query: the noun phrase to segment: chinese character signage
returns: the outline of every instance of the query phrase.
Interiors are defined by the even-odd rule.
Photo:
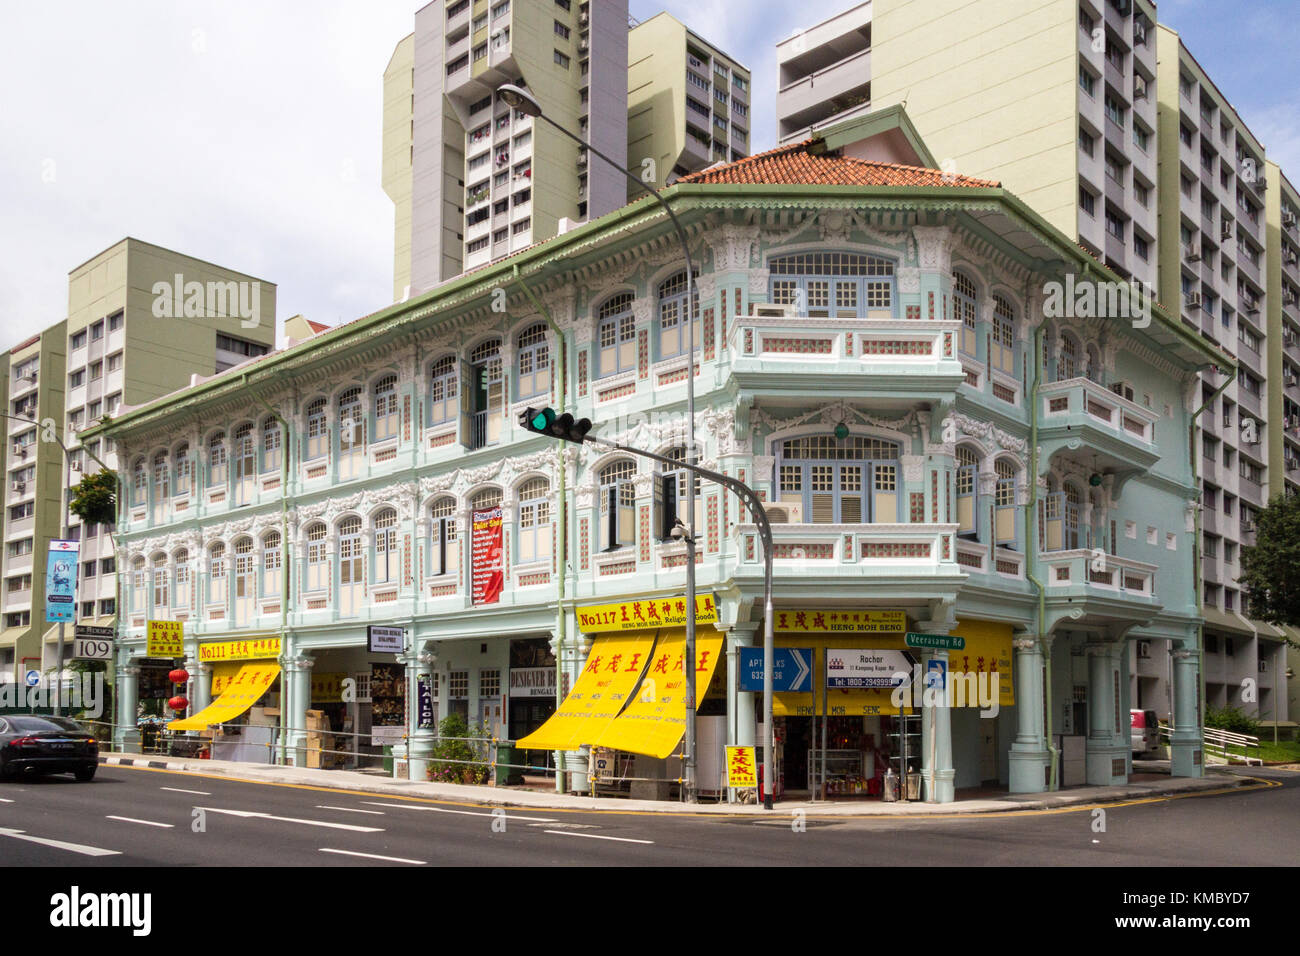
[[[774,629],[775,633],[820,633],[843,632],[871,633],[898,632],[906,630],[906,613],[900,610],[836,610],[814,609],[779,609],[775,612]]]
[[[265,637],[246,640],[199,644],[199,658],[201,662],[214,662],[240,660],[250,660],[278,658],[281,652],[281,642],[279,637]]]
[[[406,732],[406,682],[404,665],[372,663],[370,684],[372,707],[371,733],[373,746],[400,742]]]
[[[46,623],[74,622],[75,618],[75,594],[78,563],[79,541],[51,540],[49,544],[46,581]]]
[[[498,603],[503,585],[503,563],[502,510],[500,506],[472,513],[471,551],[472,601],[475,605]]]
[[[734,788],[757,788],[756,762],[755,748],[751,746],[726,746],[727,764],[727,786]]]
[[[576,613],[578,626],[582,633],[594,633],[647,630],[662,627],[684,627],[687,619],[687,605],[684,597],[624,601],[619,603],[578,608]],[[696,594],[696,624],[713,624],[718,620],[715,600],[711,594]]]
[[[147,656],[153,658],[179,658],[184,656],[183,641],[183,623],[178,621],[159,621],[149,620],[147,624]]]
[[[318,673],[312,672],[311,679],[310,699],[314,703],[338,703],[342,701],[344,673]]]

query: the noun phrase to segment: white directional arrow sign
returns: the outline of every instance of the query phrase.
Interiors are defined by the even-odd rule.
[[[289,822],[321,827],[359,832],[383,832],[383,828],[372,827],[305,819],[283,817],[261,812],[205,807],[195,807],[208,813],[224,814],[244,818],[255,818],[281,822]]]
[[[792,649],[791,657],[795,663],[797,670],[794,678],[791,685],[796,688],[803,688],[811,672],[811,661],[806,659],[799,649]]]

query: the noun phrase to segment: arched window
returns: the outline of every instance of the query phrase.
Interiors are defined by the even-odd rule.
[[[1014,356],[1015,333],[1014,328],[1014,312],[1009,302],[1000,295],[993,295],[993,322],[990,359],[993,369],[1008,375],[1015,375]]]
[[[233,545],[235,566],[235,621],[237,625],[248,624],[254,613],[253,607],[256,594],[256,560],[254,550],[254,543],[251,537],[244,536],[236,540]]]
[[[280,596],[282,588],[282,562],[283,558],[281,533],[277,531],[269,531],[263,536],[262,579],[262,594],[267,597]]]
[[[340,396],[338,402],[338,410],[340,426],[339,432],[340,452],[352,452],[360,450],[364,443],[364,416],[362,408],[362,390],[358,385],[344,391]]]
[[[430,415],[430,423],[435,425],[453,420],[457,413],[457,403],[458,379],[455,356],[445,356],[434,363],[431,370]]]
[[[501,354],[501,340],[494,338],[481,343],[472,350],[470,360],[473,371],[474,393],[472,397],[473,413],[470,441],[471,450],[498,443],[501,429],[501,413],[505,399],[505,387]]]
[[[227,452],[224,432],[217,432],[208,439],[208,488],[217,488],[225,486],[228,477],[227,464]]]
[[[997,459],[994,464],[996,476],[995,497],[995,544],[1016,548],[1019,540],[1016,531],[1016,466],[1012,461],[1005,459]]]
[[[842,440],[830,435],[812,435],[787,440],[781,443],[778,470],[780,502],[791,509],[791,521],[810,523],[893,523],[898,521],[899,477],[899,444],[888,440],[851,435]],[[792,513],[797,506],[799,517]]]
[[[219,542],[211,545],[208,554],[209,581],[208,586],[208,604],[224,612],[226,604],[227,590],[227,561],[225,545]]]
[[[152,607],[155,613],[164,611],[170,608],[169,571],[167,567],[167,558],[165,554],[160,552],[152,556],[152,576],[153,580]]]
[[[394,508],[386,508],[378,513],[374,519],[375,565],[374,584],[393,583],[398,581],[400,558],[397,533],[397,514]]]
[[[430,511],[430,574],[436,576],[447,574],[455,574],[459,566],[456,538],[455,509],[455,500],[450,497],[442,497],[432,503]]]
[[[250,422],[238,426],[233,435],[232,448],[233,453],[236,502],[241,505],[250,503],[252,499],[254,482],[256,474],[256,445],[254,424]]]
[[[1086,541],[1081,544],[1080,535],[1081,496],[1077,487],[1071,484],[1064,484],[1065,506],[1065,548],[1070,549],[1076,549],[1082,546],[1086,546]]]
[[[517,563],[526,564],[538,561],[548,560],[551,556],[552,533],[548,495],[549,483],[547,479],[538,477],[527,480],[518,489],[519,508]]]
[[[961,323],[959,346],[960,353],[974,359],[977,354],[977,293],[973,281],[964,273],[953,271],[953,291],[955,316]]]
[[[178,608],[188,608],[190,603],[191,582],[188,549],[180,549],[173,555],[173,561],[175,568],[175,592],[173,598],[173,605]]]
[[[160,453],[153,458],[153,506],[155,522],[162,522],[165,518],[167,505],[170,498],[170,467],[166,453]]]
[[[549,393],[551,386],[551,372],[549,351],[546,340],[546,326],[541,323],[536,323],[518,335],[516,353],[518,386],[516,399],[522,400]]]
[[[801,315],[812,317],[893,317],[895,264],[890,259],[858,253],[838,252],[807,252],[775,257],[769,263],[771,303],[792,306]]]
[[[503,497],[502,489],[495,487],[490,487],[480,491],[471,498],[471,509],[478,511],[495,508],[501,504]]]
[[[598,311],[598,360],[596,364],[595,377],[602,377],[629,371],[637,368],[637,357],[635,319],[632,309],[634,298],[630,292],[624,292],[614,296],[601,305]]]
[[[327,544],[327,526],[319,521],[308,526],[304,533],[307,545],[305,591],[323,591],[329,588],[329,574]]]
[[[688,487],[687,483],[691,478],[691,473],[685,469],[665,471],[664,477],[674,479],[675,506],[677,515],[683,523],[687,523],[686,502]],[[697,533],[704,527],[704,505],[702,493],[702,480],[697,474],[694,478],[695,512],[694,528]],[[678,446],[668,451],[665,456],[677,462],[686,462],[685,447]]]
[[[688,347],[688,330],[686,324],[686,300],[687,286],[686,271],[682,270],[662,282],[658,289],[659,315],[659,359],[667,359],[686,354]],[[695,344],[698,349],[700,345],[698,284],[693,289],[693,304],[692,313],[695,323]]]
[[[135,463],[132,470],[132,488],[131,505],[136,506],[143,506],[147,500],[147,471],[145,459],[140,457]]]
[[[611,550],[635,544],[636,523],[635,518],[635,504],[636,496],[634,482],[636,463],[630,459],[619,459],[605,466],[599,473],[600,499],[599,512],[601,550]]]
[[[325,397],[318,397],[309,403],[306,410],[306,439],[305,460],[311,461],[323,458],[328,454],[328,436],[327,411],[328,403]]]
[[[1078,345],[1071,335],[1063,334],[1061,338],[1057,356],[1056,375],[1058,381],[1075,378],[1078,370]]]
[[[966,446],[958,446],[956,450],[956,478],[955,482],[958,534],[975,536],[978,532],[976,502],[977,474],[978,457],[974,449]]]
[[[148,588],[145,557],[137,555],[132,561],[132,586],[131,605],[132,611],[142,613],[147,611],[147,600]]]
[[[352,614],[358,610],[364,581],[364,560],[361,518],[354,516],[348,516],[339,523],[339,543],[340,569],[339,610],[341,614]]]
[[[174,456],[176,463],[176,486],[175,491],[177,496],[188,496],[191,490],[192,474],[192,466],[188,443],[183,443],[176,448]]]
[[[373,386],[374,422],[374,441],[378,442],[397,437],[399,420],[397,386],[397,379],[395,375],[385,375]]]
[[[280,424],[273,416],[269,416],[262,422],[262,473],[270,473],[280,470],[282,463],[282,437]]]

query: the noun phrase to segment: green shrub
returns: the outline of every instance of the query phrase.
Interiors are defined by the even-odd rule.
[[[1260,728],[1259,722],[1236,708],[1228,707],[1221,708],[1207,707],[1205,715],[1205,726],[1207,727],[1245,735],[1258,736]]]
[[[463,739],[473,737],[489,737],[488,733],[480,726],[469,726],[464,717],[457,714],[450,714],[439,723],[439,738],[430,755],[429,778],[436,781],[477,784],[485,783],[489,777],[488,754],[489,742]],[[478,763],[468,763],[463,761],[478,761]]]

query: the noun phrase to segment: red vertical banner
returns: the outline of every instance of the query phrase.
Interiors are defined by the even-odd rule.
[[[502,510],[500,506],[472,513],[472,600],[475,605],[497,603],[503,588],[503,533]]]

